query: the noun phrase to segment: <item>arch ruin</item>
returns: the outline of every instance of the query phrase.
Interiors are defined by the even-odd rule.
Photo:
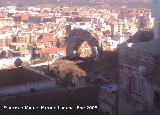
[[[84,41],[88,41],[86,42],[90,45],[92,52],[92,57],[95,59],[99,59],[100,54],[101,50],[100,45],[99,47],[99,43],[95,37],[93,37],[89,31],[81,29],[75,29],[71,31],[70,32],[70,33],[66,39],[66,56],[72,58],[77,56],[74,53],[75,50],[77,52],[80,47],[83,43]]]

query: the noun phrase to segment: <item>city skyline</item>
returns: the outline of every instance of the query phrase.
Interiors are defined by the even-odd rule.
[[[160,5],[159,1],[155,0],[151,1],[147,0],[140,1],[136,0],[44,0],[0,0],[0,111],[0,115],[13,113],[17,115],[22,112],[22,114],[45,115],[55,114],[56,115],[132,115],[160,115],[160,39],[160,13],[159,11]]]

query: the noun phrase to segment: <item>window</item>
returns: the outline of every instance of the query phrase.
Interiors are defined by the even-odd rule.
[[[154,92],[154,104],[157,109],[160,109],[160,93],[158,92]]]
[[[132,77],[131,80],[131,90],[132,92],[140,95],[141,93],[142,95],[142,79],[137,77]]]

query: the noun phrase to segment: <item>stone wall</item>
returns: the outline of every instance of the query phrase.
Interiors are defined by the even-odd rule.
[[[73,85],[74,83],[74,88],[81,88],[88,87],[90,85],[86,82],[85,77],[82,77],[74,76],[72,80]]]
[[[8,87],[0,88],[0,96],[12,95],[15,94],[29,92],[32,90],[36,90],[34,91],[39,90],[43,90],[53,88],[57,87],[56,86],[56,84],[51,80],[45,80],[43,81],[42,81],[31,83],[20,85],[12,86]]]
[[[138,111],[143,111],[147,110],[152,109],[153,105],[153,90],[149,80],[147,80],[151,77],[153,70],[154,63],[152,54],[135,49],[123,45],[119,47],[119,91],[118,96],[119,100],[118,111],[119,115],[129,115]],[[141,94],[137,94],[132,92],[131,89],[131,79],[132,77],[136,77],[142,79],[142,84],[141,82],[142,90]],[[143,70],[142,72],[142,68],[146,68]]]
[[[100,111],[102,111],[104,113],[108,113],[110,115],[116,115],[117,105],[117,97],[116,92],[112,93],[114,92],[110,92],[106,90],[101,88],[100,92],[99,101],[99,107]]]

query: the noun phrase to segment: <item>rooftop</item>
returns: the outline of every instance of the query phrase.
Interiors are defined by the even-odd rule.
[[[43,77],[43,76],[28,70],[24,68],[12,68],[14,69],[4,70],[0,70],[0,88],[5,87],[11,86],[18,85],[26,84],[40,81],[48,80],[48,78]]]
[[[114,92],[118,91],[118,85],[114,84],[109,84],[111,85],[105,84],[107,85],[103,85],[101,88],[109,92]]]
[[[144,51],[148,53],[150,53],[154,55],[159,54],[160,52],[160,47],[159,43],[160,45],[160,40],[152,40],[148,42],[142,42],[128,43],[124,44],[125,46],[135,49]]]

